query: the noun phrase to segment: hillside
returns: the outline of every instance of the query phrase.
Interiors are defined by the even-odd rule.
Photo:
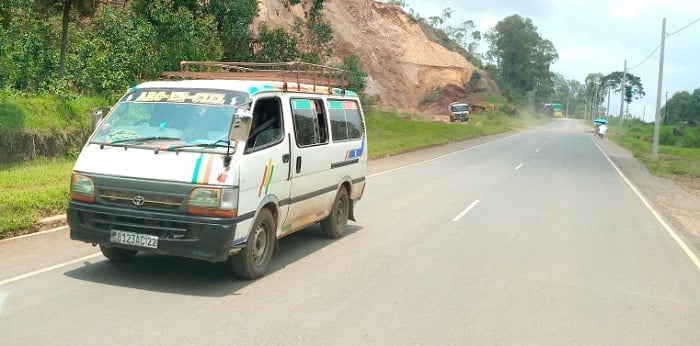
[[[367,93],[378,98],[378,105],[393,109],[418,113],[435,118],[446,119],[446,105],[454,101],[463,101],[475,103],[481,100],[479,95],[472,94],[465,87],[475,70],[483,76],[480,88],[497,93],[498,88],[485,71],[479,70],[458,53],[449,50],[430,39],[436,36],[430,28],[413,19],[397,5],[369,0],[326,0],[324,4],[323,18],[331,25],[333,32],[333,50],[335,56],[357,55],[360,59],[362,69],[368,73]],[[291,28],[296,18],[304,18],[304,9],[299,4],[288,10],[277,0],[259,0],[260,14],[256,26],[263,20],[267,25]],[[433,90],[441,90],[440,94],[428,105],[420,104]]]

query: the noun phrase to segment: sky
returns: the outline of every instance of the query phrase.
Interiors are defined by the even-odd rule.
[[[664,48],[663,73],[660,102],[661,107],[675,92],[686,91],[691,92],[700,87],[700,1],[694,0],[458,0],[407,0],[407,6],[422,17],[441,16],[445,8],[450,7],[452,13],[446,24],[457,27],[466,20],[472,20],[482,36],[504,18],[516,14],[531,20],[540,36],[551,41],[558,53],[559,59],[551,66],[551,70],[562,75],[568,80],[577,80],[583,84],[588,73],[599,73],[606,75],[615,71],[622,71],[626,60],[628,72],[640,77],[646,96],[629,104],[629,111],[633,116],[650,122],[654,120],[659,86],[660,56],[662,36],[662,20],[666,18],[666,38]],[[619,115],[620,110],[620,94],[612,94],[610,102],[611,114]],[[480,51],[488,49],[488,41],[481,39]],[[607,107],[607,100],[602,104]]]

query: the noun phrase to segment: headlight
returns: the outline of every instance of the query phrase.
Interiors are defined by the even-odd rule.
[[[206,188],[202,187],[193,189],[188,198],[188,212],[192,214],[222,217],[233,217],[237,216],[238,189],[228,188]]]
[[[73,173],[71,182],[71,186],[70,195],[71,199],[92,203],[95,201],[95,191],[94,184],[91,178],[87,176],[79,174]]]

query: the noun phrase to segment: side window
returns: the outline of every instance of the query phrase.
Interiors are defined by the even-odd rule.
[[[329,100],[328,104],[331,126],[332,137],[334,141],[351,140],[362,138],[364,130],[364,125],[362,121],[359,105],[355,100]]]
[[[294,125],[297,144],[299,147],[328,143],[328,126],[324,110],[322,99],[306,99],[296,98],[291,100],[291,107],[294,121]]]
[[[260,148],[267,147],[280,142],[284,135],[282,117],[281,102],[278,97],[259,99],[255,104],[253,110],[253,117],[249,136],[246,147],[246,151],[256,150]]]

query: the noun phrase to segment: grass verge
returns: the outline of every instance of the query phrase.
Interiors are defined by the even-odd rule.
[[[673,135],[673,126],[660,126],[658,153],[657,158],[652,154],[654,124],[647,124],[637,121],[631,121],[625,123],[622,129],[622,135],[617,135],[619,124],[612,124],[609,138],[622,147],[627,149],[655,175],[668,178],[700,194],[700,140],[700,128],[687,127],[682,136]]]
[[[40,160],[11,165],[0,165],[0,238],[30,232],[37,221],[44,217],[64,213],[67,205],[71,171],[74,163],[72,159],[51,160]]]

